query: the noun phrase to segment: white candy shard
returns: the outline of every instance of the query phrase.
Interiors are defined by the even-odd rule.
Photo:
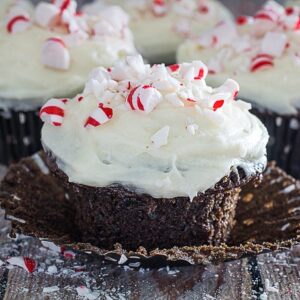
[[[238,83],[234,80],[232,79],[228,79],[219,87],[214,89],[213,92],[216,93],[228,93],[230,94],[232,99],[235,99],[237,96],[240,89],[240,87]]]
[[[286,47],[287,39],[287,35],[283,33],[277,32],[268,32],[264,37],[262,41],[261,49],[263,53],[271,55],[275,57],[281,57]]]
[[[58,38],[54,37],[56,38],[51,38],[45,41],[43,45],[42,44],[41,54],[41,58],[42,64],[50,68],[61,70],[65,70],[69,69],[70,65],[70,54],[64,43],[62,39]]]
[[[59,287],[57,286],[53,286],[49,287],[44,287],[42,292],[45,293],[51,293],[59,291]]]
[[[40,2],[37,6],[35,10],[35,14],[34,19],[35,17],[35,22],[42,27],[48,27],[54,25],[54,22],[56,18],[59,14],[60,13],[60,9],[54,5],[49,3],[44,2]]]
[[[187,129],[188,131],[191,135],[195,135],[197,130],[199,129],[199,126],[196,124],[189,124],[188,126],[187,124]]]
[[[165,126],[158,131],[151,137],[151,141],[153,144],[155,148],[160,148],[165,145],[167,145],[168,141],[169,134],[170,128],[169,126]]]
[[[46,248],[54,252],[59,253],[61,252],[61,247],[58,246],[52,242],[48,241],[41,241],[42,245]]]

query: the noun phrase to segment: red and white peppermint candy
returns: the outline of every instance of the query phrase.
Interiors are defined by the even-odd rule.
[[[113,109],[109,107],[105,107],[103,103],[100,103],[97,109],[94,110],[89,117],[86,122],[84,126],[87,127],[97,127],[106,123],[113,117]]]
[[[180,69],[180,73],[183,80],[190,81],[195,81],[205,79],[208,73],[208,69],[207,66],[200,61],[194,61],[194,62],[186,64],[181,64]]]
[[[50,124],[54,126],[60,126],[62,125],[65,113],[65,105],[67,101],[67,99],[54,99],[54,98],[47,101],[47,102],[41,109],[39,115],[42,121],[48,124]]]
[[[152,0],[152,10],[154,14],[154,15],[158,16],[162,16],[166,14],[167,10],[167,8],[166,1],[164,0]]]
[[[168,70],[172,73],[175,73],[179,71],[180,65],[178,64],[175,64],[167,66]]]
[[[63,251],[63,254],[64,258],[69,259],[75,259],[76,255],[75,252],[74,252],[70,250],[67,250]]]
[[[7,262],[12,265],[14,266],[18,266],[22,268],[28,272],[31,273],[35,270],[37,266],[37,262],[34,259],[26,257],[12,257],[8,259],[7,258]]]
[[[25,15],[14,15],[7,23],[6,28],[8,33],[12,33],[12,34],[25,31],[26,30],[30,27],[30,19]]]
[[[268,54],[275,57],[281,57],[283,53],[286,48],[287,39],[287,35],[285,33],[277,32],[268,32],[264,37],[262,41],[261,48],[262,52],[266,54]]]
[[[251,72],[256,72],[254,71],[262,70],[268,68],[273,67],[274,63],[273,64],[274,57],[268,54],[259,54],[253,58],[251,62],[250,69]]]
[[[70,0],[53,0],[52,2],[55,6],[59,8],[61,12],[68,10],[70,13],[75,14],[76,12],[77,5],[76,1]]]
[[[127,105],[133,110],[138,110],[143,111],[147,114],[151,112],[158,104],[162,100],[162,96],[160,92],[155,88],[149,85],[144,85],[142,86],[138,86],[132,89],[129,94],[126,100]]]
[[[70,54],[65,44],[62,39],[55,37],[46,40],[42,46],[41,53],[41,58],[42,64],[50,68],[61,70],[66,70],[69,68],[70,64]]]
[[[214,90],[215,93],[228,93],[230,94],[230,98],[235,99],[237,96],[239,92],[240,88],[239,84],[234,80],[230,79],[227,79],[224,83],[224,84],[219,87],[215,89]]]
[[[60,9],[54,5],[49,3],[41,2],[37,5],[37,6],[35,10],[35,22],[42,27],[49,27],[54,25],[56,21],[56,20],[60,13]]]

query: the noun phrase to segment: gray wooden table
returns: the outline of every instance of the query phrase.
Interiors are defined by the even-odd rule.
[[[38,239],[26,237],[20,237],[16,239],[9,239],[10,223],[4,219],[4,212],[0,211],[0,266],[0,299],[10,300],[33,299],[208,299],[300,299],[300,246],[296,246],[290,251],[263,254],[258,256],[216,265],[181,267],[183,268],[166,268],[155,270],[135,269],[113,265],[103,261],[99,256],[74,251],[75,256],[71,259],[44,247]],[[33,257],[37,263],[36,271],[31,274],[19,267],[13,267],[5,262],[7,258],[18,256]],[[83,290],[86,296],[78,296]]]

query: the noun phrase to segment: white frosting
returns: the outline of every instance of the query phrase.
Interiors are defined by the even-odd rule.
[[[0,73],[2,74],[0,82],[0,97],[16,100],[25,100],[29,99],[35,102],[39,105],[45,100],[51,97],[64,97],[73,96],[82,90],[90,72],[94,67],[101,66],[108,67],[119,59],[136,52],[134,47],[132,35],[126,24],[128,21],[126,15],[118,8],[108,7],[101,10],[97,17],[89,17],[83,16],[79,17],[82,23],[86,25],[88,30],[98,31],[94,36],[89,32],[78,31],[78,35],[64,31],[59,26],[53,29],[41,27],[34,23],[32,13],[30,18],[32,23],[28,29],[22,32],[12,34],[7,31],[6,25],[7,23],[6,18],[0,28]],[[58,70],[53,68],[49,68],[42,64],[41,57],[42,45],[47,39],[54,37],[59,37],[64,41],[70,54],[70,67],[66,70]],[[123,27],[119,29],[114,23],[124,21]],[[100,34],[98,29],[97,24],[101,25],[102,31]]]
[[[140,52],[148,59],[155,62],[170,60],[174,62],[174,54],[178,46],[185,38],[193,36],[213,26],[221,20],[230,19],[232,14],[219,2],[212,0],[204,0],[200,1],[192,0],[175,0],[161,1],[166,3],[165,6],[166,12],[162,15],[156,15],[153,11],[153,1],[143,0],[105,0],[107,1],[99,0],[94,3],[85,6],[84,10],[89,13],[95,13],[97,7],[104,6],[103,2],[121,5],[131,17],[131,28],[134,34],[136,45]],[[207,12],[200,12],[198,7],[207,7]]]
[[[198,59],[203,60],[213,72],[207,79],[208,83],[214,86],[220,84],[225,79],[230,77],[238,81],[241,87],[240,97],[276,113],[288,115],[297,113],[300,108],[300,99],[299,90],[300,80],[299,76],[300,68],[300,30],[284,29],[282,25],[292,21],[291,25],[295,26],[299,19],[298,12],[299,8],[295,7],[295,16],[288,16],[281,11],[279,23],[264,23],[256,19],[248,18],[248,24],[241,26],[232,25],[236,30],[227,41],[215,45],[205,44],[208,40],[213,31],[209,32],[195,39],[188,40],[179,47],[177,54],[177,58],[178,62],[191,61]],[[261,69],[251,72],[252,59],[257,55],[262,53],[266,53],[273,56],[272,60],[273,66]],[[274,5],[270,2],[266,5]],[[288,45],[287,49],[284,45]]]
[[[57,100],[53,100],[44,106],[42,118],[46,121],[42,130],[42,141],[46,149],[50,149],[57,159],[58,166],[69,177],[69,181],[95,187],[104,187],[116,182],[134,187],[140,192],[147,193],[156,198],[160,197],[169,198],[179,196],[188,196],[192,199],[198,192],[203,192],[212,187],[221,179],[230,173],[231,168],[239,166],[245,167],[246,172],[253,172],[253,163],[266,163],[265,153],[268,136],[266,129],[256,117],[249,113],[250,105],[242,101],[233,101],[232,87],[238,90],[238,85],[232,81],[227,81],[225,85],[215,90],[205,85],[206,67],[200,62],[181,65],[178,71],[172,72],[163,65],[150,66],[143,64],[141,57],[128,57],[124,63],[118,63],[110,73],[103,69],[95,70],[86,86],[83,100],[79,96],[65,104],[58,104],[64,111],[63,124],[51,125],[58,119],[46,109],[55,104]],[[97,118],[96,113],[99,102],[114,110],[111,119],[103,117],[103,111],[97,120],[101,120],[103,124],[97,127],[85,126],[90,116]],[[153,110],[143,111],[130,109],[130,94],[134,102],[139,99],[144,105],[152,106]],[[135,87],[145,85],[146,88],[138,93],[139,97],[134,93]],[[199,69],[203,68],[204,79],[194,79],[199,73]],[[217,109],[219,99],[224,99],[224,105]],[[188,97],[196,102],[187,101]]]

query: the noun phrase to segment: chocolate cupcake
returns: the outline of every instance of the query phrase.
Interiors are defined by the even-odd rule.
[[[109,69],[99,68],[93,71],[82,95],[71,100],[52,99],[44,105],[39,114],[45,123],[42,130],[42,140],[50,169],[63,183],[75,191],[76,199],[77,221],[83,241],[109,249],[118,241],[128,250],[142,245],[150,249],[187,245],[210,244],[217,245],[225,241],[234,223],[235,209],[241,185],[260,177],[266,163],[265,153],[268,136],[266,129],[258,119],[249,112],[250,105],[234,98],[240,88],[235,81],[229,79],[220,87],[213,89],[205,84],[207,68],[200,60],[189,64],[175,65],[167,67],[163,64],[151,66],[145,64],[140,56],[133,56]]]
[[[50,97],[72,97],[83,90],[86,81],[91,70],[98,66],[107,67],[130,53],[135,53],[132,35],[128,27],[128,15],[118,7],[107,7],[101,10],[96,17],[90,17],[77,11],[75,1],[63,1],[57,0],[52,3],[41,2],[35,7],[21,0],[4,3],[1,9],[4,13],[3,21],[0,30],[0,71],[1,75],[0,86],[0,163],[6,163],[34,152],[40,148],[40,124],[38,114],[40,108]]]
[[[130,26],[133,32],[137,47],[141,54],[151,63],[175,63],[176,48],[188,37],[192,37],[196,34],[213,27],[214,25],[223,20],[228,20],[232,18],[230,11],[220,2],[213,0],[165,0],[161,1],[143,0],[134,1],[130,0],[98,0],[85,6],[83,10],[90,14],[95,14],[99,8],[105,5],[114,4],[120,5],[131,16]]]
[[[300,139],[300,95],[298,89],[300,82],[298,74],[300,70],[300,58],[299,54],[300,38],[300,21],[299,17],[300,7],[291,7],[285,8],[273,1],[269,1],[254,17],[241,17],[237,18],[236,24],[227,22],[219,25],[213,30],[196,39],[187,41],[178,49],[178,61],[191,61],[200,57],[209,66],[210,74],[208,81],[211,85],[218,85],[229,76],[239,82],[241,86],[241,98],[250,101],[254,107],[254,112],[265,124],[270,135],[270,141],[268,147],[268,159],[276,160],[279,165],[296,178],[300,178],[300,157],[299,153]]]

